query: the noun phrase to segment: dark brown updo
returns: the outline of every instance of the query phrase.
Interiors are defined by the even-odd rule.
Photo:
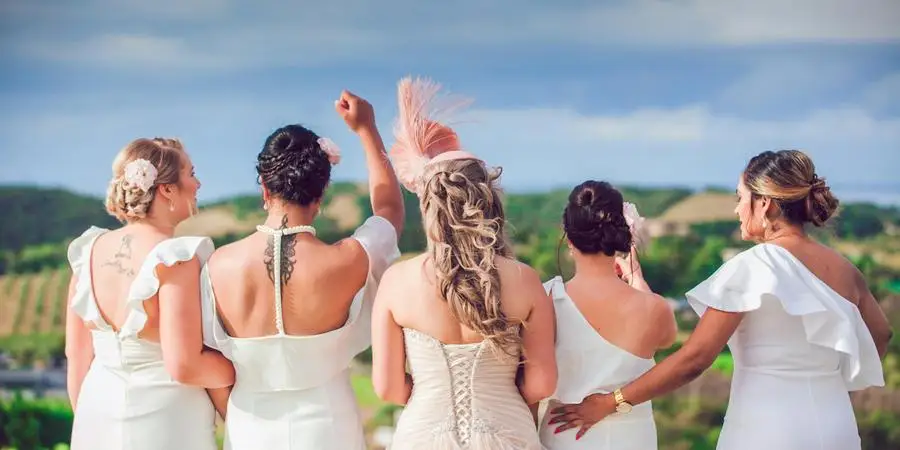
[[[797,150],[781,150],[776,152],[768,151],[761,153],[750,160],[743,174],[743,182],[754,196],[771,198],[780,209],[782,217],[792,224],[802,225],[810,223],[820,228],[832,217],[839,205],[839,201],[832,193],[824,178],[817,176],[813,161],[804,152]]]
[[[587,254],[603,253],[608,256],[613,256],[618,252],[630,252],[633,238],[623,212],[624,199],[621,193],[606,182],[590,180],[575,187],[569,196],[568,203],[563,214],[564,230],[571,244],[581,252]]]
[[[318,142],[319,136],[307,128],[296,124],[282,127],[273,132],[266,140],[263,149],[258,156],[257,171],[261,181],[272,195],[289,203],[307,206],[321,199],[330,180],[332,166],[327,155]]]

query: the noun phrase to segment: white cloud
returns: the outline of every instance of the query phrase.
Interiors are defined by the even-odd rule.
[[[461,138],[471,150],[504,167],[507,180],[518,185],[538,184],[547,186],[553,180],[571,181],[593,177],[644,183],[730,183],[750,157],[762,151],[789,148],[803,149],[813,156],[822,175],[843,183],[888,183],[896,181],[896,171],[900,164],[900,119],[878,119],[859,109],[822,110],[794,120],[754,120],[715,114],[702,104],[667,110],[639,110],[621,115],[584,115],[571,110],[485,110],[472,112],[478,120],[460,127]]]
[[[900,42],[900,3],[893,0],[796,0],[788,5],[778,0],[738,1],[706,0],[630,0],[601,4],[485,1],[481,0],[427,4],[402,0],[386,4],[352,0],[297,3],[262,1],[250,4],[229,0],[203,0],[158,2],[93,0],[83,5],[49,7],[46,3],[10,0],[1,7],[9,26],[3,33],[20,56],[70,63],[99,63],[107,67],[140,68],[152,67],[161,59],[172,64],[169,70],[207,68],[211,69],[309,65],[410,56],[435,57],[448,50],[473,51],[526,45],[671,47],[686,46],[734,46],[834,42]]]
[[[664,184],[731,183],[748,159],[761,151],[785,148],[800,148],[812,154],[821,174],[833,182],[858,184],[895,183],[900,160],[900,118],[879,118],[856,108],[819,110],[792,120],[755,120],[719,114],[702,104],[670,108],[639,109],[619,114],[588,114],[568,108],[519,109],[475,109],[461,116],[457,129],[465,146],[491,163],[504,166],[504,184],[514,189],[567,185],[589,178],[609,179],[618,182]],[[19,112],[0,121],[0,146],[3,150],[0,183],[27,180],[100,193],[104,187],[113,154],[130,139],[149,134],[181,137],[187,145],[204,183],[203,199],[254,191],[253,163],[264,138],[274,127],[299,120],[339,143],[346,155],[335,175],[343,179],[363,179],[365,167],[355,139],[333,113],[329,96],[314,94],[291,101],[245,97],[163,99],[138,102],[113,109],[101,106],[88,110]],[[380,108],[381,131],[389,145],[393,108]],[[49,155],[54,164],[34,164],[33,155]]]

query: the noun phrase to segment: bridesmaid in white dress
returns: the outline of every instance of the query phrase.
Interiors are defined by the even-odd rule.
[[[100,450],[215,449],[214,425],[215,411],[205,388],[219,388],[233,384],[235,371],[229,361],[217,352],[202,347],[199,278],[201,266],[214,250],[209,238],[172,238],[175,226],[195,212],[198,186],[190,159],[177,139],[137,139],[124,148],[115,159],[107,200],[107,210],[126,225],[113,231],[93,227],[72,242],[67,253],[74,274],[70,283],[66,335],[66,353],[68,361],[68,391],[74,414],[71,448],[75,450]]]
[[[317,239],[312,223],[319,211],[333,165],[340,157],[334,143],[297,124],[277,129],[266,141],[257,164],[268,218],[255,234],[217,250],[203,271],[204,319],[204,340],[235,362],[236,380],[227,402],[225,449],[306,450],[365,450],[363,425],[349,377],[352,358],[370,346],[371,310],[376,288],[383,272],[399,255],[397,240],[403,223],[404,211],[400,188],[379,136],[372,108],[366,101],[345,91],[335,106],[350,128],[360,136],[367,160],[373,214],[351,237],[331,246]]]
[[[428,246],[426,253],[390,267],[378,292],[373,315],[373,384],[380,398],[406,406],[396,426],[391,449],[476,450],[539,450],[541,446],[530,406],[551,394],[557,381],[553,345],[553,310],[535,270],[513,259],[504,232],[505,218],[497,181],[499,174],[469,153],[460,150],[458,136],[451,130],[430,120],[425,114],[431,112],[438,86],[419,80],[403,79],[399,86],[400,117],[396,130],[397,143],[391,152],[403,184],[419,196]],[[519,383],[520,357],[524,357]],[[412,376],[405,372],[408,363]]]
[[[741,223],[742,238],[760,243],[727,262],[710,278],[686,294],[691,305],[702,317],[692,335],[682,348],[641,377],[623,387],[620,400],[608,394],[592,396],[579,404],[557,409],[567,426],[589,428],[615,410],[618,404],[640,404],[689,382],[709,367],[727,342],[734,358],[735,371],[728,410],[718,444],[719,450],[794,450],[798,449],[847,450],[862,448],[848,392],[884,384],[880,357],[885,353],[891,332],[886,318],[858,270],[834,250],[814,241],[804,230],[805,224],[823,226],[839,205],[824,180],[816,175],[812,160],[799,150],[765,152],[751,159],[739,181],[737,213]]]
[[[624,213],[624,204],[622,194],[606,182],[588,181],[576,187],[571,193],[563,217],[563,226],[576,270],[575,276],[566,284],[559,276],[544,284],[554,302],[557,324],[556,350],[559,379],[556,391],[547,405],[551,409],[567,403],[578,403],[591,394],[613,392],[651,369],[655,364],[653,357],[657,350],[671,346],[676,336],[677,328],[672,310],[663,298],[651,292],[638,265],[634,271],[628,258],[616,258],[617,254],[631,254],[630,259],[636,259],[632,238],[639,230],[631,229]],[[545,414],[541,426],[541,441],[548,450],[655,450],[657,446],[656,428],[650,401],[608,418],[595,426],[591,432],[577,440],[568,434],[558,434],[549,414]],[[623,275],[622,279],[616,275],[617,265]]]

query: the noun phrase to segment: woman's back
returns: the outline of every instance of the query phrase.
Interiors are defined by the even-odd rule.
[[[132,289],[143,264],[160,243],[166,240],[167,236],[151,228],[138,225],[132,225],[115,230],[104,232],[96,237],[88,251],[89,267],[92,292],[100,317],[115,330],[120,330],[125,323],[132,309],[126,300]],[[159,308],[157,295],[142,302],[148,318],[141,329],[137,332],[142,339],[159,343]]]
[[[397,242],[403,216],[402,198],[376,130],[371,105],[346,91],[336,106],[348,125],[360,134],[368,165],[373,215],[357,228],[351,237],[331,246],[317,239],[313,223],[320,210],[332,166],[340,159],[334,143],[297,124],[279,128],[267,139],[257,165],[267,217],[254,234],[217,252],[201,273],[205,344],[221,351],[235,364],[236,380],[228,398],[225,447],[232,449],[365,449],[362,420],[350,381],[350,368],[354,357],[369,346],[371,339],[371,312],[376,289],[382,274],[399,255]]]
[[[417,448],[423,445],[438,449],[470,448],[475,449],[540,449],[531,413],[517,386],[516,377],[520,364],[521,351],[517,350],[510,354],[490,345],[480,334],[464,326],[452,313],[448,304],[437,295],[433,269],[426,254],[395,265],[385,279],[386,295],[391,296],[392,312],[397,324],[403,328],[406,357],[415,388],[397,426],[394,448]],[[539,284],[536,273],[530,268],[514,260],[497,256],[496,263],[503,288],[500,298],[501,307],[511,323],[525,322],[533,309],[536,288]]]
[[[476,343],[483,340],[483,335],[465,326],[454,316],[448,303],[439,294],[439,289],[435,282],[434,268],[425,254],[402,262],[391,269],[391,280],[399,281],[398,287],[403,286],[396,292],[397,298],[396,308],[392,310],[396,323],[402,327],[417,330],[447,344],[457,344]],[[533,284],[537,276],[531,268],[517,261],[503,257],[495,257],[502,288],[500,299],[501,308],[511,322],[526,321],[533,306],[534,300]]]
[[[307,232],[285,239],[283,250],[284,256],[279,263],[282,267],[281,308],[284,332],[288,335],[311,336],[325,333],[340,328],[347,320],[351,302],[367,280],[368,266],[365,250],[354,240],[346,240],[334,246],[323,243]],[[276,300],[272,239],[270,235],[260,232],[233,244],[224,247],[215,253],[209,264],[209,270],[219,315],[229,335],[238,338],[262,337],[279,334],[276,325]]]

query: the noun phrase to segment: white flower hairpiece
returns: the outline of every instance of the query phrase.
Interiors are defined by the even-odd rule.
[[[124,173],[124,180],[129,184],[137,187],[147,193],[154,185],[158,176],[158,172],[156,168],[152,163],[145,159],[137,159],[130,162],[125,166]]]
[[[322,150],[325,152],[328,157],[329,162],[333,165],[339,164],[341,160],[341,153],[339,147],[330,139],[326,137],[320,137],[317,141]]]
[[[628,202],[624,202],[623,207],[623,213],[625,220],[636,243],[640,241],[642,235],[644,220],[640,215],[635,204]]]

